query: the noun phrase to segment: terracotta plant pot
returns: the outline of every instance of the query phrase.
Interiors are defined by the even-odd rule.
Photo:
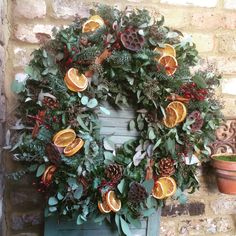
[[[212,162],[212,164],[215,169],[216,175],[216,179],[219,191],[226,194],[236,195],[236,154],[216,154],[211,156]]]

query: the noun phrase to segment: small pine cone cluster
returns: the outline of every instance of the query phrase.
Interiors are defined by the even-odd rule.
[[[155,110],[154,112],[150,112],[146,115],[147,121],[151,123],[155,123],[158,122],[157,112]]]
[[[49,97],[44,97],[43,102],[43,104],[51,109],[55,109],[59,107],[59,103],[51,98]]]
[[[143,185],[139,184],[141,183],[133,182],[130,187],[128,194],[128,201],[132,204],[138,204],[144,201],[148,196],[148,194],[146,190]]]
[[[118,164],[114,163],[115,164],[111,164],[105,168],[105,175],[108,179],[113,181],[115,182],[119,182],[123,176],[123,166],[122,166]]]
[[[60,153],[57,147],[52,143],[48,143],[45,148],[45,153],[48,158],[48,160],[52,163],[56,165],[59,165],[61,162],[61,158]]]
[[[132,28],[128,28],[123,32],[122,31],[121,36],[120,38],[123,45],[126,49],[133,51],[139,51],[141,49],[145,42],[145,40],[143,36],[139,34],[137,29]]]
[[[160,174],[162,176],[170,176],[174,174],[175,173],[174,160],[171,158],[168,157],[166,158],[161,159],[158,163]]]

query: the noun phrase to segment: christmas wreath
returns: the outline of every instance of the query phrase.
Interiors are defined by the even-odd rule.
[[[39,49],[33,52],[33,57],[26,69],[27,77],[17,77],[12,86],[13,90],[19,94],[20,103],[17,115],[19,118],[13,128],[18,130],[12,137],[14,145],[10,146],[14,160],[21,161],[27,165],[10,176],[16,179],[27,172],[35,172],[37,179],[38,191],[43,192],[47,199],[46,213],[76,217],[78,225],[90,219],[99,223],[105,220],[114,220],[119,231],[128,235],[128,224],[138,225],[139,219],[149,216],[169,197],[185,202],[186,198],[184,192],[187,188],[192,194],[198,186],[196,172],[198,163],[207,159],[211,153],[210,144],[214,139],[215,130],[221,122],[220,105],[214,97],[214,88],[219,85],[220,76],[209,66],[202,70],[196,66],[199,61],[198,53],[190,38],[177,31],[164,26],[164,16],[154,20],[147,10],[122,10],[108,6],[97,6],[96,10],[91,10],[90,18],[79,18],[69,27],[54,31],[54,38],[48,41]],[[121,109],[128,106],[135,110],[136,117],[129,122],[128,129],[136,129],[139,133],[137,139],[126,142],[120,146],[116,146],[109,138],[100,135],[99,112],[110,116],[105,101],[115,109]]]

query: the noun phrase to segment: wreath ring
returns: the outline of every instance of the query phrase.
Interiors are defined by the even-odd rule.
[[[120,231],[120,224],[135,224],[140,217],[149,215],[170,196],[183,202],[186,198],[183,191],[190,188],[192,192],[199,186],[195,176],[197,164],[209,156],[209,145],[213,138],[214,132],[221,122],[220,105],[214,97],[213,87],[219,84],[220,76],[208,69],[192,72],[191,67],[198,63],[198,55],[195,46],[188,37],[184,37],[181,32],[172,30],[164,26],[164,16],[159,20],[153,20],[147,10],[120,10],[107,6],[99,6],[96,10],[92,10],[89,18],[79,18],[67,28],[54,32],[54,39],[49,41],[39,49],[33,52],[33,58],[26,68],[27,79],[16,78],[12,86],[13,90],[19,94],[21,103],[18,111],[21,120],[16,125],[20,131],[14,139],[15,144],[12,149],[14,159],[27,164],[22,172],[13,173],[12,177],[16,178],[29,171],[35,172],[39,180],[38,190],[46,194],[48,201],[47,213],[77,217],[77,223],[82,225],[89,217],[99,223],[114,213],[117,217],[116,224]],[[129,105],[136,111],[136,117],[128,122],[129,129],[136,129],[139,133],[137,140],[132,140],[115,149],[110,139],[100,135],[99,112],[109,115],[110,111],[102,105],[105,100],[117,109]]]

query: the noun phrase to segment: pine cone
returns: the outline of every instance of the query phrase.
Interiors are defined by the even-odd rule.
[[[158,163],[161,176],[170,176],[174,174],[175,170],[174,164],[174,160],[171,158],[168,157],[166,158],[161,159]]]
[[[60,153],[56,146],[54,144],[50,143],[49,142],[46,146],[45,151],[46,155],[51,163],[56,164],[54,165],[59,165],[61,162],[61,158]]]
[[[123,32],[121,34],[121,38],[120,38],[123,45],[126,49],[133,51],[139,51],[142,47],[144,45],[145,41],[144,37],[139,34],[137,29],[132,28],[128,28]]]
[[[110,165],[106,167],[105,172],[105,174],[108,179],[113,181],[116,182],[120,181],[121,177],[122,179],[123,173],[123,167],[121,165],[114,163],[115,164],[110,164]]]
[[[129,202],[131,202],[133,204],[138,204],[142,202],[148,197],[148,193],[147,193],[145,188],[140,184],[136,182],[133,182],[130,187],[128,194],[128,198]]]

